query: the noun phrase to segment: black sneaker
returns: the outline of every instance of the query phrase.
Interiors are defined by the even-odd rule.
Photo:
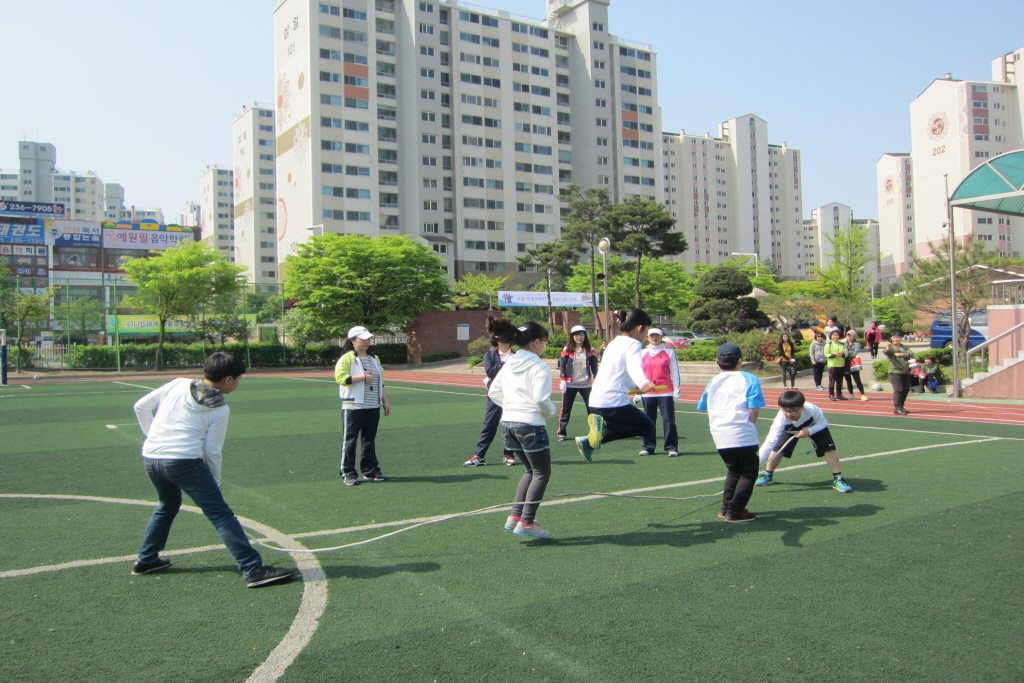
[[[725,517],[725,522],[747,522],[754,521],[757,516],[746,509],[742,510],[738,511],[727,510]]]
[[[278,569],[268,565],[264,565],[261,569],[245,578],[247,587],[252,588],[285,581],[290,579],[296,571],[287,569]]]
[[[347,486],[355,486],[360,484],[360,483],[357,477],[353,476],[354,477],[344,477],[344,484]]]
[[[166,559],[159,559],[149,563],[135,562],[133,566],[131,574],[134,575],[141,575],[159,571],[165,569],[171,565],[171,561]]]
[[[565,434],[557,434],[557,441],[561,442],[562,441],[566,441],[569,437]]]
[[[367,481],[382,482],[387,481],[387,477],[382,474],[381,472],[371,475],[364,475],[363,479]]]

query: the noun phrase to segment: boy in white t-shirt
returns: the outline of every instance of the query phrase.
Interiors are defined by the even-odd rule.
[[[745,508],[752,492],[759,465],[758,452],[759,437],[756,426],[759,409],[766,406],[758,377],[739,370],[743,351],[736,344],[726,343],[719,347],[716,354],[717,364],[723,371],[709,382],[696,409],[709,414],[709,424],[716,447],[727,468],[723,492],[723,502],[718,515],[728,522],[751,522],[757,517]]]

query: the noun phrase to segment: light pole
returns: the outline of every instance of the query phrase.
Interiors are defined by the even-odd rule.
[[[611,248],[611,242],[609,238],[605,237],[600,240],[598,246],[600,252],[602,256],[603,264],[604,302],[604,311],[605,315],[604,324],[605,340],[610,341],[611,334],[610,333],[609,307],[608,296],[608,283],[607,256]]]
[[[759,273],[759,255],[757,252],[751,253],[745,253],[731,252],[730,255],[734,255],[753,256],[755,259],[755,277],[758,277]]]
[[[955,231],[953,222],[952,209],[949,203],[948,180],[948,174],[944,174],[947,217],[947,222],[942,225],[948,228],[949,255],[950,265],[950,307],[953,331],[953,366],[952,370],[953,378],[953,398],[960,398],[961,394],[960,389],[959,366],[960,329],[959,318],[957,310],[956,289]]]

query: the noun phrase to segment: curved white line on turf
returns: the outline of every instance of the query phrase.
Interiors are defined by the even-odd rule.
[[[289,553],[303,576],[303,592],[299,608],[286,635],[247,679],[245,683],[272,683],[280,677],[309,642],[317,629],[327,603],[327,578],[315,555],[307,553]],[[30,494],[0,494],[0,498],[25,498],[75,500],[156,507],[156,503],[148,501],[93,496]],[[306,550],[302,544],[291,537],[271,527],[243,517],[236,517],[243,526],[257,532],[279,544],[283,549]],[[51,567],[67,568],[102,563],[113,558],[108,558],[104,561],[84,561]],[[202,514],[202,510],[194,506],[182,505],[181,510]]]

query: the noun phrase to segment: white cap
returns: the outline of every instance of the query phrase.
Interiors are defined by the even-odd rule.
[[[577,325],[572,328],[571,327],[570,334],[574,334],[578,332],[586,332],[586,328],[585,327],[581,325]]]
[[[373,335],[363,326],[357,326],[350,329],[347,334],[348,339],[358,338],[364,340],[372,339]]]
[[[650,328],[648,332],[648,336],[653,335],[651,334],[656,334],[664,336],[664,335],[663,331],[659,328]]]

